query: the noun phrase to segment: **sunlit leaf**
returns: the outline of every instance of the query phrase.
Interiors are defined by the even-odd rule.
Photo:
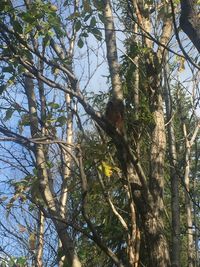
[[[48,105],[49,106],[54,109],[57,109],[61,106],[57,103],[52,102],[48,103]]]
[[[181,72],[185,70],[185,59],[184,58],[180,58],[180,62],[179,66],[178,71]]]
[[[50,5],[49,9],[54,12],[56,12],[58,9],[56,5]]]
[[[105,174],[104,175],[107,177],[110,177],[112,175],[113,171],[113,167],[106,162],[104,160],[99,167],[98,167],[101,172]]]

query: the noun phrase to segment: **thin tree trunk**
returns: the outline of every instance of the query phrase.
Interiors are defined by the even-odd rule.
[[[164,71],[164,85],[165,95],[164,93],[165,99],[166,112],[167,122],[168,137],[169,151],[170,171],[171,183],[171,198],[172,220],[172,241],[171,258],[171,262],[173,267],[180,267],[180,211],[179,204],[180,206],[179,197],[179,181],[177,161],[176,141],[175,139],[174,128],[172,116],[173,116],[172,112],[171,97],[168,78],[167,76],[168,64],[166,60]]]
[[[62,219],[66,221],[67,213],[67,209],[68,189],[68,181],[70,177],[71,173],[71,162],[72,160],[70,156],[68,156],[72,153],[73,135],[73,117],[71,109],[71,99],[69,95],[66,95],[66,102],[68,115],[67,120],[66,142],[68,146],[68,153],[63,149],[62,148],[63,162],[62,171],[63,181],[61,190],[60,203],[60,214]],[[59,267],[63,267],[64,265],[65,260],[65,256],[63,256],[59,261]],[[62,245],[59,241],[59,247],[63,246]]]
[[[138,222],[138,213],[137,209],[135,205],[132,200],[131,204],[132,216],[132,225],[134,226],[132,232],[132,237],[134,249],[135,254],[133,259],[134,265],[132,266],[137,267],[139,266],[140,246],[141,239],[141,235]],[[139,57],[137,56],[134,58],[134,62],[136,66],[136,69],[133,75],[134,75],[133,94],[134,99],[133,100],[135,111],[135,120],[138,121],[139,119]],[[137,133],[136,134],[136,139],[134,140],[136,143],[136,152],[137,154],[139,160],[140,158],[140,150],[139,137]],[[134,26],[134,32],[137,33],[138,31],[138,26],[136,23]],[[138,183],[139,180],[136,176],[133,180],[134,182]],[[134,173],[134,177],[138,174]],[[138,42],[137,38],[135,41]],[[132,168],[134,167],[129,166]]]
[[[71,239],[66,230],[66,224],[59,220],[58,221],[59,217],[62,221],[60,214],[59,206],[57,201],[54,197],[54,193],[51,185],[50,187],[48,174],[44,148],[42,144],[36,144],[35,147],[36,166],[37,166],[39,186],[38,190],[39,190],[46,205],[47,205],[48,211],[51,217],[54,224],[59,237],[62,243],[63,251],[64,255],[65,255],[70,266],[75,267],[81,267],[81,264],[76,254],[73,240]],[[38,126],[37,107],[35,95],[34,90],[34,86],[33,81],[30,77],[25,77],[25,90],[28,100],[31,128],[31,133],[33,138],[39,136]]]
[[[194,246],[193,229],[192,207],[192,203],[190,197],[190,176],[189,178],[190,170],[190,164],[191,150],[191,146],[192,142],[188,140],[188,136],[185,123],[183,125],[183,134],[184,132],[186,150],[185,155],[185,171],[184,175],[185,193],[185,203],[186,211],[187,231],[187,239],[188,245],[187,243],[188,255],[188,267],[194,267],[195,265],[195,250]]]
[[[36,257],[37,267],[42,267],[43,265],[43,256],[44,240],[44,230],[45,218],[42,211],[39,211],[39,215],[38,230],[38,244],[37,253]]]
[[[105,38],[107,50],[107,57],[111,78],[112,86],[113,98],[116,99],[123,100],[123,94],[122,87],[121,78],[119,74],[119,66],[117,53],[116,38],[115,30],[114,26],[114,22],[111,5],[110,0],[103,0],[103,5],[104,3],[103,9],[103,13],[105,20],[104,24],[105,26]]]
[[[110,0],[104,0],[103,3],[104,5],[103,12],[105,20],[104,24],[105,28],[105,38],[107,50],[107,58],[111,77],[112,87],[112,101],[117,103],[112,111],[117,113],[123,103],[123,94],[121,78],[119,72],[119,66],[117,54],[116,38],[114,24],[114,20],[112,12],[111,4]],[[139,255],[140,233],[137,223],[137,217],[135,205],[133,201],[131,189],[130,182],[136,179],[138,183],[138,178],[135,172],[132,164],[128,163],[125,168],[126,176],[128,183],[127,194],[129,199],[129,203],[131,222],[130,221],[131,226],[131,230],[127,240],[128,244],[127,255],[128,253],[129,262],[130,266],[134,267],[138,267]],[[121,164],[126,161],[125,157],[121,160]],[[123,114],[120,114],[123,121],[124,119]],[[123,151],[118,152],[123,154]]]
[[[193,206],[194,212],[193,210],[194,216],[195,234],[195,267],[199,267],[199,236],[198,219],[198,209],[194,203],[193,202]],[[199,157],[198,154],[198,143],[196,139],[195,142],[195,168],[193,180],[193,188],[194,192],[198,191],[197,190],[197,184],[198,166]],[[199,196],[195,195],[199,193],[195,193],[194,200],[195,204],[196,202],[198,197]]]

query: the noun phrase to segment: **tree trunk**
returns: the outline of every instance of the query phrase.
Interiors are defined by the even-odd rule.
[[[188,140],[188,136],[185,123],[183,125],[183,131],[184,133],[186,150],[185,155],[185,171],[184,175],[185,191],[185,202],[186,212],[187,232],[187,239],[188,259],[188,267],[194,267],[195,265],[195,251],[193,233],[193,227],[192,208],[192,204],[189,193],[190,193],[190,176],[189,178],[190,170],[190,166],[191,148],[192,142]]]
[[[68,154],[64,149],[60,148],[62,149],[62,162],[63,160],[62,167],[62,173],[63,181],[61,190],[60,203],[60,214],[62,219],[65,220],[67,219],[67,209],[68,189],[68,183],[71,173],[71,162],[72,160],[70,156],[70,153],[72,153],[73,135],[73,118],[72,111],[69,110],[73,107],[71,107],[71,99],[69,95],[65,95],[66,101],[66,105],[68,114],[67,121],[66,142],[68,146]],[[65,260],[65,256],[63,256],[59,261],[59,267],[63,267],[64,265]],[[61,247],[63,243],[59,242],[59,247]]]
[[[174,127],[172,117],[173,116],[171,112],[172,108],[171,103],[171,96],[170,92],[169,83],[166,71],[167,71],[167,63],[166,61],[166,66],[164,70],[164,79],[165,101],[166,108],[167,126],[168,133],[169,155],[170,168],[171,190],[171,198],[172,220],[172,241],[171,258],[171,262],[173,267],[180,267],[180,211],[179,204],[180,206],[179,197],[179,181],[177,161],[176,143],[174,131]]]
[[[45,218],[42,211],[39,211],[38,228],[38,244],[37,253],[36,257],[37,267],[42,267],[43,265],[43,256],[44,240],[44,230]]]
[[[199,29],[200,21],[198,9],[198,5],[196,0],[182,0],[180,1],[181,5],[181,8],[180,25],[182,29],[188,36],[193,43],[199,53],[200,51],[200,31]]]
[[[166,238],[164,234],[164,226],[162,217],[163,215],[163,198],[164,176],[164,165],[166,142],[165,131],[164,118],[163,107],[163,103],[161,93],[158,87],[154,90],[152,113],[154,119],[155,125],[154,129],[151,136],[152,143],[151,146],[150,173],[150,179],[149,184],[150,190],[152,197],[150,210],[145,214],[144,221],[145,234],[146,236],[150,253],[150,266],[155,266],[160,267],[164,266],[166,267],[170,266],[170,262],[169,251],[167,242]]]
[[[123,115],[119,109],[123,104],[123,93],[121,79],[119,72],[119,66],[117,54],[116,38],[114,25],[114,21],[112,11],[111,4],[109,0],[103,0],[103,5],[104,3],[103,12],[105,20],[104,24],[105,28],[105,36],[107,51],[107,58],[111,77],[112,87],[112,99],[114,108],[111,112],[116,114],[120,114],[122,120],[124,120]],[[138,266],[139,255],[139,251],[140,235],[136,217],[137,217],[134,203],[132,198],[130,185],[130,181],[129,177],[133,178],[134,171],[133,166],[129,164],[128,168],[125,171],[127,175],[129,185],[126,191],[129,199],[129,203],[131,222],[131,229],[127,241],[128,245],[127,252],[130,266],[134,267]],[[127,160],[124,157],[121,162],[123,166],[123,162]],[[124,129],[121,132],[122,135],[124,133]]]
[[[105,21],[104,23],[105,29],[105,38],[107,50],[107,58],[111,77],[112,87],[112,95],[114,99],[123,100],[123,93],[122,89],[121,78],[119,74],[119,66],[117,54],[116,37],[115,33],[114,22],[111,5],[110,0],[103,0],[103,13]]]
[[[76,254],[75,249],[74,242],[67,233],[66,224],[62,222],[62,218],[60,212],[59,206],[57,201],[54,197],[53,189],[49,182],[48,172],[46,166],[47,166],[46,162],[44,145],[40,144],[35,144],[35,154],[38,177],[39,186],[38,191],[40,192],[43,199],[47,207],[49,213],[52,219],[56,229],[58,235],[62,243],[63,252],[66,257],[68,264],[73,267],[81,267],[81,264]],[[25,77],[25,89],[26,95],[28,99],[29,112],[30,116],[31,130],[32,137],[39,137],[38,121],[37,112],[37,107],[35,95],[34,90],[34,85],[32,79],[28,77]]]
[[[169,250],[166,238],[164,233],[163,212],[164,168],[166,144],[165,127],[164,121],[163,102],[161,84],[161,67],[162,57],[164,54],[163,48],[160,46],[156,54],[153,49],[152,41],[145,37],[144,42],[144,46],[150,50],[146,54],[146,76],[147,81],[146,88],[149,98],[149,108],[151,112],[153,120],[151,127],[151,135],[150,162],[149,185],[150,193],[146,205],[143,209],[142,217],[145,237],[147,242],[150,260],[149,267],[155,266],[157,267],[170,266]],[[163,22],[162,33],[160,40],[161,44],[167,45],[171,35],[172,26],[169,18],[165,18]],[[143,15],[137,5],[136,3],[134,5],[138,13],[137,15],[142,24],[146,32],[151,32],[150,12],[148,16]]]

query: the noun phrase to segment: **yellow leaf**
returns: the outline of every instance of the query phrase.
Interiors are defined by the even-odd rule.
[[[178,71],[181,72],[185,70],[185,66],[184,63],[185,65],[185,60],[186,59],[182,58],[181,57],[179,66]]]
[[[113,170],[112,166],[107,163],[104,161],[103,161],[99,167],[98,167],[100,171],[102,171],[105,175],[106,177],[110,177],[112,175],[113,171]]]
[[[53,5],[50,5],[49,9],[52,11],[56,12],[58,10],[57,6]]]

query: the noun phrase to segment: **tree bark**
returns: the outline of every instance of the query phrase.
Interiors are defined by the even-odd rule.
[[[111,77],[112,87],[112,101],[114,102],[113,106],[116,107],[111,112],[116,114],[120,114],[122,120],[124,120],[124,117],[120,109],[121,106],[124,106],[123,101],[123,92],[121,79],[119,71],[119,66],[117,52],[116,38],[114,25],[114,21],[111,4],[110,0],[104,0],[103,2],[104,8],[103,6],[103,11],[105,22],[104,21],[105,31],[105,38],[107,50],[107,58]],[[127,179],[128,185],[126,192],[129,199],[129,207],[131,220],[130,225],[131,225],[131,229],[128,235],[127,241],[128,245],[127,252],[130,266],[137,267],[139,263],[139,255],[140,237],[140,233],[137,220],[136,208],[132,196],[130,182],[133,182],[136,178],[137,184],[139,180],[135,172],[133,165],[129,162],[127,162],[126,153],[123,153],[124,149],[120,147],[118,150],[119,157],[122,167]],[[125,134],[124,129],[119,134]]]
[[[169,83],[166,71],[167,71],[167,64],[164,70],[164,75],[165,83],[164,81],[165,93],[165,102],[166,108],[167,126],[168,133],[169,155],[170,168],[171,188],[171,198],[172,220],[172,241],[171,258],[171,262],[173,267],[180,267],[180,211],[179,204],[180,206],[179,197],[179,181],[177,161],[176,142],[175,138],[174,127],[172,118],[173,114],[171,112],[172,108],[171,103],[171,98],[170,89],[168,85]]]
[[[45,222],[45,218],[43,212],[41,211],[39,211],[38,228],[38,240],[37,253],[36,257],[37,267],[42,267],[43,265],[43,256],[44,240],[44,231],[45,227],[44,226]]]
[[[153,104],[153,108],[152,113],[154,119],[155,125],[154,129],[151,135],[152,144],[151,145],[150,168],[150,179],[149,184],[150,190],[152,197],[150,210],[145,214],[144,219],[144,223],[145,233],[147,240],[150,252],[150,266],[166,266],[164,267],[170,266],[170,262],[169,251],[167,242],[166,238],[164,234],[164,226],[162,217],[163,215],[163,199],[164,177],[164,164],[166,144],[165,129],[164,121],[163,104],[161,93],[159,87],[157,87],[155,92]]]
[[[186,149],[185,156],[185,171],[184,175],[185,191],[185,204],[186,210],[187,234],[187,239],[188,259],[188,267],[194,267],[195,265],[195,245],[193,235],[193,227],[192,208],[192,204],[189,193],[190,193],[190,167],[191,161],[190,163],[191,157],[191,147],[193,143],[194,142],[189,141],[188,138],[188,134],[187,132],[185,123],[183,123],[183,131],[185,139],[185,145]]]
[[[182,29],[188,36],[198,51],[199,53],[200,51],[200,20],[197,5],[197,1],[195,0],[181,0],[181,11],[180,22],[180,26]]]
[[[62,184],[60,200],[59,199],[60,205],[60,214],[62,219],[65,220],[67,219],[67,210],[68,190],[68,183],[71,173],[71,166],[72,158],[68,155],[73,152],[72,151],[73,137],[73,115],[71,109],[70,111],[71,105],[71,100],[70,96],[67,94],[65,95],[67,110],[68,113],[67,120],[66,143],[68,144],[68,153],[63,149],[61,147],[62,151],[62,162],[63,160],[62,167],[62,174],[63,180]],[[63,256],[59,261],[59,267],[63,267],[64,265],[65,260],[65,256]],[[59,242],[59,246],[61,247],[62,246],[61,242]]]
[[[111,5],[110,0],[103,0],[103,13],[105,21],[104,23],[105,29],[105,38],[107,50],[107,58],[111,77],[112,87],[112,91],[113,97],[114,99],[123,100],[123,94],[122,87],[121,78],[119,74],[119,66],[117,53],[116,38],[115,30],[114,26],[114,22]]]
[[[165,127],[164,120],[163,101],[161,83],[162,56],[165,55],[163,48],[159,46],[157,53],[153,51],[153,45],[151,39],[150,41],[145,38],[144,41],[144,46],[149,49],[146,55],[146,76],[147,82],[146,88],[149,98],[149,108],[152,114],[153,122],[151,133],[150,163],[149,184],[150,193],[149,194],[148,201],[143,208],[142,217],[144,232],[148,246],[150,262],[148,266],[167,267],[171,265],[170,260],[168,244],[164,233],[163,212],[164,168],[166,144]],[[167,45],[171,35],[172,26],[169,18],[165,18],[163,22],[162,33],[160,40],[162,44]],[[150,15],[148,16],[143,15],[141,10],[136,6],[138,14],[137,15],[140,19],[143,27],[146,32],[151,32]]]

